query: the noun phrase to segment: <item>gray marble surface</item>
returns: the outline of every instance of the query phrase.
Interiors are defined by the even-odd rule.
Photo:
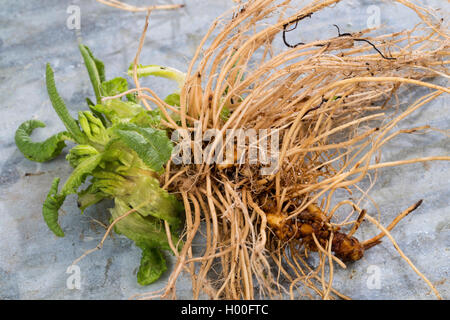
[[[84,98],[92,95],[89,80],[77,48],[77,34],[66,27],[68,5],[78,5],[81,9],[81,34],[83,41],[105,62],[108,78],[123,75],[135,54],[144,20],[144,14],[125,12],[104,6],[90,0],[42,0],[38,1],[22,0],[11,1],[0,0],[0,274],[0,299],[126,299],[134,294],[152,291],[162,287],[167,280],[168,273],[158,282],[146,288],[136,284],[136,274],[141,252],[128,239],[118,236],[108,239],[103,248],[87,257],[79,263],[81,274],[81,289],[69,290],[66,285],[68,266],[85,251],[96,246],[105,231],[95,220],[107,221],[108,202],[89,209],[82,216],[77,208],[75,197],[69,197],[65,203],[60,221],[66,233],[66,238],[57,238],[50,233],[41,217],[41,207],[53,178],[58,175],[64,180],[72,171],[62,155],[49,163],[38,164],[26,160],[15,147],[13,136],[19,124],[31,118],[44,121],[48,128],[35,131],[32,138],[41,139],[64,128],[51,109],[44,84],[45,63],[50,62],[55,70],[57,86],[72,112],[85,109]],[[424,204],[397,227],[394,233],[399,245],[416,265],[436,286],[444,298],[450,298],[449,272],[450,242],[450,164],[445,162],[433,162],[380,170],[377,183],[369,193],[383,211],[382,223],[389,223],[396,214],[419,199],[425,199]],[[233,5],[232,0],[186,0],[186,7],[178,11],[153,12],[141,60],[145,64],[169,65],[184,70],[202,36],[213,19]],[[337,270],[334,285],[344,293],[356,299],[434,299],[427,287],[399,256],[388,240],[380,245],[367,253],[365,257],[345,270]],[[381,20],[389,29],[404,28],[414,22],[414,14],[397,6],[387,8],[386,2],[368,1],[347,1],[340,9],[342,14],[323,18],[320,23],[327,26],[337,22],[349,30],[356,29],[367,17],[366,7],[375,4],[381,8]],[[407,135],[393,141],[383,150],[382,161],[388,161],[434,155],[450,155],[449,138],[442,134],[433,133],[425,135]],[[448,129],[450,120],[449,96],[442,97],[415,113],[398,127],[406,127],[425,125]],[[169,81],[148,79],[145,83],[163,95],[170,92]],[[179,282],[178,298],[190,298],[189,279],[183,277]],[[365,222],[357,235],[361,240],[376,235],[376,228]],[[374,288],[367,284],[374,270],[380,274],[380,287]],[[411,99],[424,92],[412,88],[404,94],[405,99]],[[444,6],[448,16],[448,3],[441,1],[422,1],[427,4]],[[371,214],[376,214],[373,204],[368,201],[361,203]],[[309,24],[306,28],[311,37],[319,33]],[[437,79],[438,84],[446,85],[445,81]]]

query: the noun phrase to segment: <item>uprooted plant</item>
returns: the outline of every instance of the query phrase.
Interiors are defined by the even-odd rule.
[[[390,233],[400,220],[420,206],[421,200],[399,214],[388,227],[384,227],[364,209],[360,207],[361,200],[369,195],[357,185],[379,168],[436,160],[450,160],[448,155],[380,163],[379,152],[385,144],[400,135],[434,130],[428,126],[395,131],[396,125],[415,111],[450,90],[424,80],[438,76],[447,78],[448,33],[429,11],[406,0],[396,1],[415,11],[422,21],[415,28],[372,37],[369,29],[342,33],[338,25],[336,36],[304,43],[295,40],[290,31],[300,29],[303,22],[340,1],[336,0],[313,1],[299,9],[289,1],[253,0],[219,18],[210,27],[187,68],[186,74],[168,67],[139,65],[139,57],[148,24],[149,11],[138,52],[128,72],[137,87],[129,90],[125,79],[104,80],[103,66],[84,46],[80,46],[96,93],[97,103],[89,102],[90,111],[81,112],[77,121],[70,118],[54,88],[52,69],[46,69],[49,94],[55,108],[69,130],[39,144],[30,141],[29,135],[33,129],[44,124],[34,121],[25,123],[18,129],[16,141],[21,151],[31,160],[45,161],[59,154],[67,139],[79,143],[69,153],[68,160],[76,169],[59,192],[57,179],[44,206],[44,216],[50,228],[58,235],[63,235],[57,223],[57,210],[67,194],[75,193],[88,174],[92,176],[89,187],[78,194],[82,209],[105,198],[115,198],[116,207],[112,211],[112,225],[143,248],[142,273],[149,274],[162,269],[160,249],[170,249],[178,260],[166,286],[161,292],[151,292],[140,297],[176,297],[176,282],[182,271],[187,271],[192,278],[193,298],[199,298],[202,292],[216,299],[232,299],[281,296],[285,294],[327,299],[347,296],[332,287],[335,264],[345,268],[347,263],[361,259],[367,249],[374,247],[386,236],[416,273],[439,295],[432,283],[405,256]],[[187,131],[188,148],[201,150],[201,162],[191,160],[189,155],[183,154],[184,161],[169,161],[172,148],[168,135]],[[144,76],[163,76],[177,81],[179,88],[164,100],[149,88],[142,87],[139,79]],[[404,86],[421,86],[431,90],[402,110],[397,108],[398,93]],[[376,225],[382,233],[368,240],[357,239],[356,232],[364,219]],[[267,162],[257,163],[248,158],[253,151],[262,154],[264,159],[276,159],[277,167],[268,174],[261,170]],[[240,136],[240,130],[264,130],[268,134],[255,142]],[[345,200],[333,204],[337,190],[363,195],[359,201]],[[200,254],[192,250],[195,237],[203,238],[204,248]],[[179,216],[184,207],[185,228],[178,241],[177,229],[181,224]],[[189,140],[198,133],[203,136],[212,130],[216,134],[198,142]],[[314,267],[307,259],[314,253],[319,259]],[[344,205],[350,209],[346,216],[337,214]],[[225,163],[216,162],[218,155],[227,155]],[[241,142],[238,148],[234,146],[235,137]],[[227,141],[220,143],[226,132]]]

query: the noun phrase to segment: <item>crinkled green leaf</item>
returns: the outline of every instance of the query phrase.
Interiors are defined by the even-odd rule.
[[[98,150],[93,147],[89,145],[78,145],[74,147],[73,147],[68,154],[67,153],[66,159],[70,164],[73,167],[77,167],[82,161],[86,160],[86,158],[99,154]]]
[[[110,196],[104,193],[97,189],[96,189],[94,185],[90,185],[89,187],[82,191],[78,192],[78,199],[77,204],[80,209],[83,213],[86,208],[103,200],[104,199],[109,198]]]
[[[177,200],[175,196],[170,194],[165,190],[161,188],[155,172],[147,167],[134,151],[122,145],[120,141],[116,141],[111,148],[107,148],[103,154],[102,160],[106,163],[105,168],[95,170],[92,174],[93,178],[91,181],[96,190],[98,190],[113,197],[119,198],[131,207],[139,207],[138,211],[144,216],[151,216],[165,220],[172,226],[176,228],[181,225],[181,215],[184,209],[182,203]],[[142,205],[144,199],[147,201]]]
[[[86,98],[86,102],[87,102],[89,108],[96,117],[101,120],[101,121],[106,128],[107,125],[107,121],[106,123],[105,119],[101,113],[91,108],[95,106],[95,102],[94,104],[89,98]]]
[[[160,250],[169,250],[170,248],[167,238],[164,226],[161,220],[150,217],[144,217],[137,212],[132,212],[115,224],[114,229],[118,234],[122,234],[135,242],[137,246],[142,249],[142,256],[140,266],[137,277],[138,283],[142,285],[147,285],[157,280],[167,269],[165,259]],[[110,209],[112,221],[128,213],[132,208],[123,201],[116,198],[114,208]],[[178,237],[172,233],[172,241],[176,246],[178,243]]]
[[[143,128],[130,124],[121,124],[113,127],[113,132],[130,148],[135,151],[145,164],[151,169],[160,172],[171,156],[173,145],[166,132],[162,130],[151,128]]]
[[[182,203],[176,199],[176,197],[160,187],[159,180],[154,177],[148,176],[128,176],[128,183],[122,184],[122,189],[126,192],[118,197],[131,206],[136,208],[139,206],[138,212],[144,216],[152,216],[166,221],[175,228],[181,227],[181,215],[184,209]],[[144,200],[145,198],[145,204],[140,206]]]
[[[97,154],[87,158],[78,164],[78,165],[66,181],[64,185],[61,190],[61,194],[65,196],[77,192],[78,187],[83,183],[89,174],[91,174],[101,161],[102,154]]]
[[[42,142],[33,142],[30,136],[35,128],[42,128],[46,126],[43,122],[36,120],[29,120],[22,123],[16,131],[15,136],[15,142],[18,148],[28,160],[40,162],[44,162],[52,159],[59,155],[66,145],[64,140],[73,140],[73,139],[68,132],[61,132],[54,135]]]
[[[180,94],[176,93],[172,93],[166,97],[164,101],[168,104],[172,106],[180,106]]]
[[[136,162],[135,159],[137,155],[121,141],[117,138],[110,140],[106,146],[103,152],[103,159],[109,163],[117,162],[125,166],[129,169],[131,165]],[[114,168],[114,171],[117,171],[116,168]]]
[[[65,196],[58,194],[58,187],[60,178],[55,178],[45,201],[43,205],[42,211],[44,220],[49,228],[55,235],[60,237],[64,237],[64,233],[60,226],[58,222],[58,211],[62,205],[65,199]]]
[[[114,225],[115,233],[122,234],[132,240],[138,245],[153,248],[158,248],[166,250],[170,249],[163,223],[161,220],[149,216],[144,217],[137,212],[133,212],[126,217],[120,220]],[[110,209],[112,221],[127,213],[132,209],[123,201],[116,198],[115,201],[115,208]],[[175,244],[178,242],[178,238],[172,233],[172,240]]]
[[[99,60],[95,58],[90,50],[86,45],[80,44],[79,49],[83,58],[90,79],[93,87],[97,102],[97,104],[101,102],[102,93],[101,82],[105,81],[104,68],[104,64]]]
[[[76,142],[81,143],[87,142],[87,138],[84,136],[75,120],[71,117],[63,100],[59,95],[57,91],[54,79],[54,74],[50,64],[47,64],[46,71],[46,82],[48,94],[51,101],[52,105],[59,117],[62,121],[70,134],[72,135]]]
[[[130,93],[126,95],[127,100],[134,103],[138,103],[137,92],[132,92],[134,93]]]
[[[98,169],[93,172],[92,184],[99,190],[114,197],[119,198],[132,207],[136,207],[140,206],[138,210],[144,216],[153,216],[165,220],[173,227],[179,227],[182,222],[180,218],[184,209],[182,203],[176,199],[176,197],[160,187],[157,173],[149,168],[134,151],[129,148],[120,140],[112,140],[112,142],[106,146],[102,159],[105,166],[102,170]],[[145,204],[141,206],[143,199],[147,200]]]
[[[117,173],[103,170],[99,170],[93,173],[94,177],[92,181],[92,185],[98,190],[113,197],[116,197],[120,195],[126,194],[129,192],[134,192],[130,188],[134,187],[131,182],[121,175]]]
[[[92,50],[91,52],[90,48],[85,45],[84,44],[84,48],[85,48],[89,54],[89,55],[94,62],[97,69],[98,74],[101,82],[102,82],[106,81],[105,76],[105,70],[104,63],[93,55]]]
[[[121,77],[118,77],[113,79],[102,83],[103,95],[107,97],[110,96],[114,96],[124,92],[128,90],[128,83],[126,79]]]
[[[132,118],[131,118],[129,122],[135,124],[140,127],[149,127],[158,128],[162,127],[160,123],[161,119],[161,114],[158,108],[157,110],[143,110],[138,114]]]
[[[167,269],[166,261],[160,249],[156,248],[149,248],[144,246],[140,249],[142,249],[142,255],[139,270],[137,274],[137,280],[140,285],[148,285],[158,280],[161,276]]]
[[[83,130],[84,134],[88,137],[89,140],[95,144],[104,145],[109,141],[109,137],[106,131],[106,129],[101,120],[95,116],[92,112],[88,111],[80,111],[78,114],[78,120],[80,125]]]
[[[126,176],[130,175],[133,176],[137,175],[138,176],[145,174],[146,175],[153,175],[156,177],[157,175],[155,171],[148,168],[148,166],[140,159],[138,155],[123,142],[118,138],[114,138],[106,145],[103,154],[102,170],[112,172]]]
[[[141,105],[131,102],[127,102],[116,99],[112,99],[114,100],[109,100],[102,104],[98,104],[91,107],[92,109],[105,115],[105,116],[111,123],[116,124],[118,123],[127,122],[134,117],[140,113],[145,110]]]

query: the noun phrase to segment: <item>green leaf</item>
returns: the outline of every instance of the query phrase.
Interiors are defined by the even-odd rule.
[[[133,124],[135,124],[140,127],[149,127],[158,128],[162,127],[160,123],[161,119],[161,114],[158,108],[154,110],[143,110],[138,114],[132,118],[131,118],[129,122]]]
[[[84,46],[85,50],[86,49],[89,54],[89,55],[94,62],[98,72],[101,83],[102,82],[106,81],[105,76],[105,70],[104,63],[93,55],[92,50],[91,52],[90,48],[85,45]]]
[[[159,172],[163,169],[163,165],[170,159],[173,147],[171,140],[167,136],[166,132],[162,130],[151,128],[141,128],[135,125],[129,124],[119,124],[114,129],[114,133],[130,148],[135,151],[145,164],[151,169]]]
[[[79,164],[72,173],[66,181],[61,191],[62,195],[66,196],[73,193],[77,193],[78,188],[85,180],[89,174],[91,174],[98,165],[102,158],[102,154],[97,154],[87,158],[81,162]]]
[[[231,114],[231,112],[229,108],[225,106],[224,106],[221,111],[220,114],[220,119],[225,122],[228,120]]]
[[[77,204],[80,209],[83,213],[86,208],[103,200],[104,199],[109,198],[110,196],[98,190],[91,184],[87,189],[83,190],[78,193],[78,199]]]
[[[118,77],[113,79],[102,83],[103,95],[107,97],[110,96],[114,96],[124,92],[128,90],[128,83],[126,79],[121,77]]]
[[[89,140],[95,144],[104,145],[109,141],[109,137],[105,128],[101,120],[95,116],[92,112],[88,111],[80,111],[78,114],[78,120],[80,125],[83,130],[84,134],[88,137]]]
[[[178,93],[172,93],[166,97],[164,101],[168,104],[175,107],[179,107],[180,105],[180,94]],[[169,114],[171,118],[175,121],[180,121],[180,114],[173,111],[169,111]],[[167,119],[164,114],[163,116],[162,114],[162,118],[167,121]]]
[[[97,102],[97,103],[101,103],[102,91],[101,84],[105,79],[104,68],[104,64],[99,60],[94,57],[91,51],[86,45],[80,44],[79,49],[83,58],[87,71],[93,87]]]
[[[165,259],[160,250],[169,250],[170,248],[167,238],[164,226],[161,220],[150,217],[144,217],[137,212],[129,213],[131,209],[125,202],[115,198],[115,208],[110,209],[111,215],[111,222],[128,213],[129,214],[120,220],[113,226],[116,233],[121,234],[134,241],[136,245],[142,249],[142,256],[140,266],[137,277],[139,285],[147,285],[157,280],[167,269]],[[172,233],[171,236],[174,244],[178,244],[178,237]]]
[[[144,216],[152,216],[166,221],[175,229],[181,226],[181,215],[184,210],[182,203],[176,199],[176,197],[160,187],[159,181],[156,177],[136,175],[134,176],[128,176],[129,183],[127,184],[122,183],[122,186],[126,193],[118,197],[134,208],[139,207],[138,212]],[[147,201],[142,205],[144,199]]]
[[[152,248],[158,248],[166,250],[170,250],[170,249],[163,223],[161,220],[148,216],[144,217],[137,212],[133,212],[120,220],[113,226],[116,233],[121,234],[134,241],[137,245]],[[132,209],[123,201],[116,198],[115,201],[115,208],[110,209],[112,221],[124,215]],[[178,241],[178,238],[172,233],[172,240],[175,245]]]
[[[107,125],[107,123],[105,119],[102,114],[93,109],[92,107],[96,106],[95,105],[89,98],[86,98],[86,102],[87,102],[89,108],[96,117],[101,120],[104,126],[106,127]]]
[[[58,222],[58,211],[62,205],[66,197],[58,194],[58,187],[60,178],[55,178],[45,201],[43,205],[42,211],[44,220],[49,228],[56,236],[60,237],[64,237],[64,233],[60,226]]]
[[[156,172],[148,168],[135,152],[124,145],[121,141],[114,140],[104,150],[102,160],[105,164],[104,168],[96,170],[92,173],[93,177],[91,181],[95,188],[112,197],[118,198],[131,207],[139,207],[138,212],[144,216],[151,216],[165,220],[172,226],[176,228],[181,225],[181,215],[184,209],[182,203],[176,199],[176,197],[160,187]],[[144,204],[142,202],[146,200]]]
[[[102,104],[98,104],[95,106],[90,107],[97,112],[104,114],[107,119],[112,123],[115,124],[123,122],[127,122],[134,117],[140,113],[144,110],[141,105],[131,102],[127,102],[117,99],[107,101]]]
[[[156,65],[150,65],[144,66],[138,64],[136,72],[138,77],[142,77],[153,76],[161,77],[169,79],[176,81],[180,89],[183,86],[186,79],[186,74],[174,68],[167,67]],[[128,71],[128,74],[131,78],[133,75],[133,69],[135,65],[131,64]]]
[[[89,107],[94,106],[95,106],[95,104],[90,98],[86,98],[86,101]]]
[[[93,173],[94,179],[91,181],[95,189],[99,190],[104,193],[109,195],[112,197],[116,197],[120,195],[126,194],[129,192],[133,192],[132,188],[133,186],[131,182],[121,175],[116,173],[102,170],[97,170],[99,171]]]
[[[33,142],[30,137],[31,134],[35,128],[43,128],[46,126],[43,122],[36,120],[29,120],[20,125],[15,134],[15,142],[18,148],[28,160],[40,162],[44,162],[52,159],[59,155],[66,145],[64,140],[73,140],[68,132],[61,132],[54,135],[42,142]]]
[[[60,118],[64,124],[68,131],[78,143],[83,143],[87,142],[87,138],[84,136],[75,120],[71,117],[63,100],[59,95],[57,91],[54,79],[54,74],[50,64],[47,64],[46,71],[46,82],[48,94],[50,98],[53,107]]]
[[[180,94],[176,93],[172,93],[166,97],[164,101],[168,104],[172,106],[180,106]]]
[[[139,270],[137,274],[137,280],[140,285],[148,285],[158,280],[161,276],[167,269],[166,261],[160,249],[154,248],[149,248],[144,246],[140,249],[142,249],[142,255]]]
[[[70,164],[72,167],[76,167],[83,161],[87,158],[100,153],[93,147],[89,145],[78,145],[74,147],[73,147],[68,154],[67,153],[66,159]]]
[[[103,152],[103,160],[109,164],[116,162],[126,166],[128,170],[133,164],[136,165],[135,158],[139,159],[135,153],[122,142],[117,138],[110,140],[106,146]],[[115,166],[113,171],[117,171]]]
[[[134,93],[130,93],[126,95],[127,100],[134,103],[138,103],[137,94],[136,92],[132,92]]]

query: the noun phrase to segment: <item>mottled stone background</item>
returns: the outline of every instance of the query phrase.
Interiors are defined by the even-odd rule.
[[[77,46],[77,34],[66,27],[68,5],[78,5],[81,9],[81,35],[83,40],[105,64],[108,78],[123,75],[135,54],[144,21],[144,13],[129,13],[101,5],[92,0],[73,1],[59,0],[0,0],[0,295],[0,299],[125,299],[137,293],[152,291],[162,287],[167,280],[168,272],[159,282],[143,288],[136,283],[136,274],[141,252],[126,238],[116,236],[107,240],[102,250],[92,254],[79,263],[81,270],[81,290],[69,290],[66,286],[66,268],[86,250],[96,246],[105,231],[93,219],[107,221],[106,211],[110,203],[101,204],[80,215],[74,195],[65,202],[60,222],[66,233],[66,238],[57,238],[50,233],[41,216],[41,207],[54,176],[66,179],[71,171],[63,155],[48,163],[38,164],[26,160],[15,147],[13,136],[19,124],[30,118],[40,119],[47,124],[47,128],[37,130],[33,138],[42,139],[63,129],[48,100],[44,83],[45,62],[50,62],[55,70],[57,86],[73,114],[85,108],[84,98],[93,95]],[[400,211],[420,199],[425,199],[424,204],[397,227],[393,233],[404,252],[436,286],[444,298],[450,298],[449,271],[450,219],[450,163],[432,162],[380,170],[377,183],[369,193],[383,212],[381,220],[386,225]],[[167,65],[184,70],[206,30],[215,17],[233,6],[232,0],[185,0],[186,7],[176,11],[154,12],[151,17],[149,30],[141,57],[141,63]],[[366,299],[434,299],[429,289],[399,256],[389,241],[385,240],[382,244],[368,252],[362,260],[345,270],[336,270],[334,286],[353,298]],[[333,35],[333,23],[339,24],[343,33],[364,28],[369,15],[366,9],[371,5],[378,5],[385,30],[400,30],[417,22],[414,12],[386,2],[366,1],[345,1],[336,7],[337,12],[302,26],[303,38],[323,37],[322,25]],[[382,160],[389,161],[433,155],[449,155],[449,138],[442,134],[432,133],[425,135],[405,135],[389,143],[383,151]],[[398,128],[426,125],[448,130],[450,119],[449,96],[442,96],[401,123]],[[171,84],[164,80],[146,79],[144,83],[163,95],[170,92]],[[377,230],[366,221],[356,235],[362,240],[377,234]],[[421,4],[441,8],[440,15],[448,17],[449,6],[447,1],[421,1]],[[381,285],[379,289],[369,289],[367,283],[373,269],[379,270]],[[187,277],[179,281],[179,298],[189,298],[190,286]],[[428,91],[411,87],[403,94],[404,102]],[[377,212],[370,200],[361,203],[373,216]],[[152,4],[156,2],[141,0],[133,3]],[[443,79],[436,79],[436,83],[447,85]],[[342,199],[349,196],[343,193],[338,196]],[[364,181],[362,186],[368,186],[370,181]]]

